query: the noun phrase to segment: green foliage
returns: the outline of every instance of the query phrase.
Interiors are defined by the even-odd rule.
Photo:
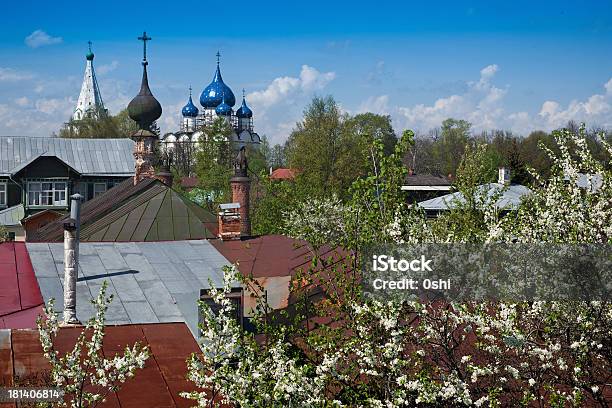
[[[233,162],[235,154],[230,137],[232,130],[229,124],[222,118],[217,118],[211,125],[203,128],[205,141],[199,144],[195,152],[195,156],[194,171],[198,179],[199,185],[198,187],[207,192],[211,202],[215,205],[220,203],[227,202],[231,199],[230,180],[233,174]]]
[[[379,140],[382,144],[384,153],[390,154],[393,150],[396,140],[389,116],[383,116],[370,113],[362,114],[352,117],[342,114],[337,102],[329,95],[325,98],[315,97],[305,110],[303,121],[296,125],[285,146],[289,167],[300,170],[306,181],[318,195],[336,193],[342,198],[346,197],[350,185],[358,178],[365,175],[369,169],[365,167],[370,163],[363,160],[372,153],[370,147],[372,141]]]
[[[60,129],[58,137],[63,138],[127,138],[138,129],[138,125],[130,118],[126,108],[114,116],[102,115],[95,117],[82,119],[77,121],[71,120]],[[154,123],[151,131],[159,133],[159,127]]]
[[[445,175],[454,174],[470,137],[471,123],[464,120],[459,120],[450,118],[443,121],[441,129],[441,133],[439,141],[434,147],[434,156],[441,165],[441,170]]]

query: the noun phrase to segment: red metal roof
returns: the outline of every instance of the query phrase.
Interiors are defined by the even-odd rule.
[[[271,179],[284,180],[291,180],[295,178],[295,170],[287,168],[277,168],[271,173],[270,178]]]
[[[9,328],[36,328],[36,317],[42,309],[43,300],[25,244],[21,242],[1,243],[0,246],[0,329]]]
[[[151,355],[147,361],[144,369],[136,371],[135,377],[126,381],[118,392],[109,395],[101,407],[166,407],[171,408],[192,406],[194,402],[178,396],[180,392],[196,390],[194,384],[186,380],[187,367],[186,360],[193,352],[198,352],[199,348],[190,331],[184,323],[161,323],[157,324],[106,326],[103,351],[107,357],[124,351],[125,346],[138,342],[150,345]],[[16,376],[22,379],[34,378],[50,368],[47,360],[43,357],[37,330],[0,331],[0,384],[13,385]],[[82,328],[61,328],[55,343],[58,350],[62,353],[73,348],[76,339]],[[5,406],[15,406],[10,404],[0,405]]]
[[[267,235],[247,239],[232,241],[212,240],[208,241],[230,262],[239,264],[239,270],[245,275],[257,277],[291,276],[299,266],[306,266],[310,259],[308,248],[300,241],[281,235]]]

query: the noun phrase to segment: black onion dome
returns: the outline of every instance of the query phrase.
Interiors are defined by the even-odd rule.
[[[143,76],[140,91],[136,97],[134,97],[128,105],[128,111],[129,117],[138,123],[140,129],[148,130],[153,122],[160,118],[162,112],[162,108],[158,100],[153,95],[149,87],[146,63],[143,63]]]

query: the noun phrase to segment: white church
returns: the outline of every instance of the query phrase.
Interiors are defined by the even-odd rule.
[[[216,119],[220,117],[227,121],[232,129],[231,139],[236,149],[249,145],[256,147],[261,143],[259,135],[254,131],[253,122],[253,111],[248,107],[243,90],[242,104],[234,111],[236,99],[232,90],[223,80],[220,69],[220,54],[217,52],[217,66],[212,82],[204,88],[199,99],[201,110],[194,105],[191,93],[191,87],[188,101],[181,111],[181,127],[179,131],[165,134],[162,139],[162,146],[167,149],[173,149],[176,143],[190,142],[198,143],[207,139],[202,128],[210,124]]]
[[[242,104],[237,109],[233,109],[236,104],[236,98],[230,87],[225,84],[221,75],[220,66],[220,54],[217,52],[217,66],[212,82],[204,88],[199,99],[201,107],[200,109],[192,102],[191,87],[188,101],[181,111],[181,128],[175,132],[166,133],[161,139],[161,147],[169,153],[182,144],[195,146],[207,138],[202,129],[206,126],[211,124],[217,118],[221,117],[229,123],[232,129],[231,139],[236,149],[249,145],[256,147],[261,143],[259,135],[254,131],[252,110],[248,106],[243,92]],[[91,42],[88,42],[89,50],[86,56],[86,66],[82,85],[78,101],[71,119],[76,121],[88,118],[98,118],[108,115],[108,111],[104,105],[93,65],[94,55],[91,49]]]

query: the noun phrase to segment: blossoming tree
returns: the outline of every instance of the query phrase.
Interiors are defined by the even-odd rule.
[[[610,244],[612,240],[612,207],[611,146],[601,141],[608,153],[608,162],[598,162],[590,153],[583,135],[562,130],[554,133],[560,154],[547,151],[554,163],[551,179],[537,179],[531,194],[516,211],[504,214],[495,204],[495,197],[483,197],[475,187],[482,151],[477,147],[464,158],[457,186],[465,198],[450,212],[434,220],[428,220],[420,209],[407,206],[400,190],[406,172],[401,159],[413,136],[406,131],[392,155],[386,157],[376,141],[371,148],[371,174],[353,184],[351,201],[343,202],[334,197],[302,203],[287,215],[287,233],[311,245],[311,266],[295,276],[292,288],[296,301],[287,311],[272,311],[260,297],[254,319],[255,333],[241,331],[226,295],[231,292],[231,281],[240,280],[245,286],[258,284],[251,279],[239,275],[235,267],[225,269],[225,286],[213,293],[220,310],[215,313],[203,303],[202,354],[191,357],[188,377],[204,390],[186,395],[202,406],[212,406],[222,401],[245,407],[304,406],[322,407],[343,406],[392,407],[430,406],[557,406],[610,405],[612,392],[612,305],[606,301],[491,301],[437,302],[373,299],[365,296],[360,284],[359,258],[362,250],[372,243],[529,243]],[[588,186],[577,182],[581,174],[587,174]],[[325,296],[313,296],[319,288]]]
[[[131,347],[126,346],[123,355],[118,354],[109,359],[105,357],[102,350],[104,335],[105,314],[109,304],[112,300],[112,295],[106,296],[107,281],[102,286],[97,298],[92,300],[96,313],[86,324],[83,331],[79,335],[72,350],[61,356],[54,344],[54,340],[58,334],[60,327],[54,307],[54,299],[50,299],[44,309],[44,316],[39,316],[37,324],[44,355],[49,361],[51,365],[51,371],[50,376],[52,384],[64,391],[67,402],[59,405],[76,408],[96,406],[103,401],[108,393],[117,391],[122,383],[134,376],[137,369],[143,368],[149,356],[149,348],[136,343]]]

